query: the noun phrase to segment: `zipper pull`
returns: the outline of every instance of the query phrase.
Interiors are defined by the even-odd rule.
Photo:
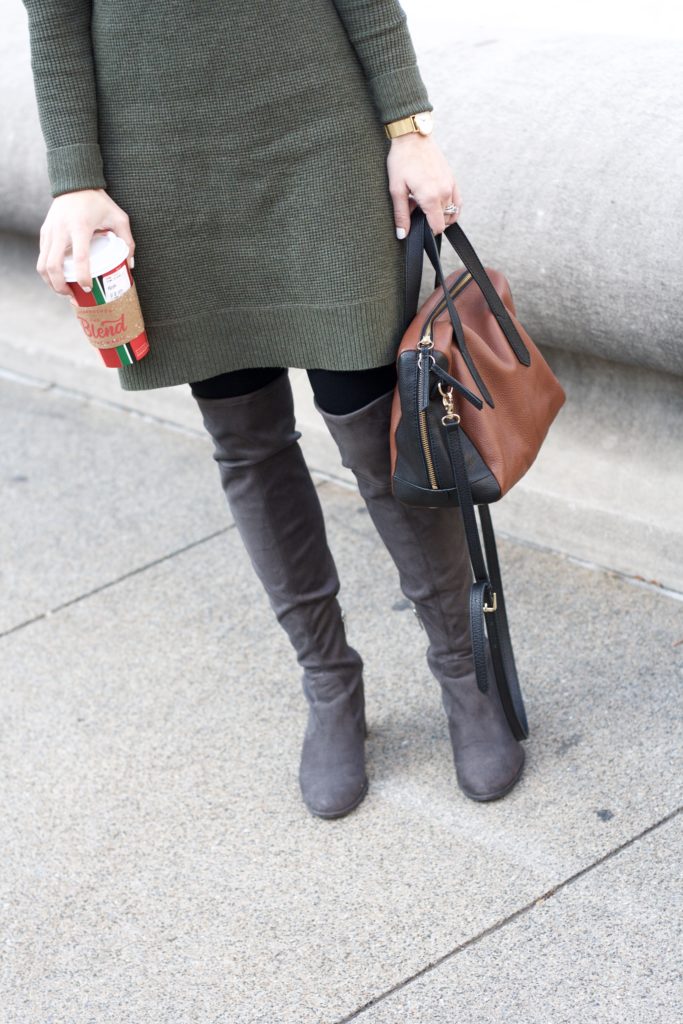
[[[430,366],[435,361],[431,351],[433,348],[433,341],[428,335],[424,335],[417,344],[418,354],[418,401],[420,411],[427,410],[429,403]]]

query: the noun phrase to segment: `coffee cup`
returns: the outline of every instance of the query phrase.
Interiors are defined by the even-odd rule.
[[[149,353],[149,346],[136,287],[127,261],[129,248],[125,241],[112,231],[93,234],[90,245],[91,291],[85,291],[76,280],[73,253],[68,253],[64,259],[63,270],[65,279],[76,301],[74,311],[89,342],[98,350],[106,366],[116,368],[133,364]]]

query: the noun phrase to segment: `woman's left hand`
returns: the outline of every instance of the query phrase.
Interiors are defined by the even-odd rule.
[[[445,156],[432,136],[423,136],[415,131],[391,140],[390,150],[387,159],[389,189],[393,203],[397,238],[405,238],[410,229],[411,213],[417,204],[421,207],[434,234],[441,233],[458,219],[460,212],[453,214],[444,214],[443,210],[451,201],[462,208],[462,201],[456,181]]]

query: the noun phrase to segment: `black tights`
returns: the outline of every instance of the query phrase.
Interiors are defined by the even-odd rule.
[[[396,381],[395,361],[386,365],[360,371],[333,371],[318,369],[308,369],[307,373],[318,405],[326,412],[337,416],[356,411],[394,388]],[[224,373],[189,385],[194,396],[201,398],[214,399],[235,397],[249,393],[265,386],[287,371],[281,367],[243,369]]]

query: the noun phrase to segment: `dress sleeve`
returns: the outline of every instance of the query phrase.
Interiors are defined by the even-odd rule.
[[[336,8],[367,77],[373,100],[380,117],[384,123],[415,113],[433,109],[418,67],[413,43],[407,25],[407,15],[397,0],[333,0]]]
[[[91,35],[91,0],[23,0],[28,16],[32,72],[40,122],[46,148],[48,173],[53,197],[66,192],[87,188],[106,188],[98,136],[97,103]]]

